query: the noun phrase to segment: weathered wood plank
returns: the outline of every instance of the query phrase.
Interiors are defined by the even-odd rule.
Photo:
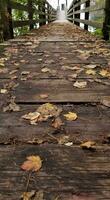
[[[45,79],[41,80],[29,80],[22,83],[21,81],[19,85],[12,94],[16,96],[16,102],[22,103],[25,102],[29,103],[30,102],[36,103],[41,102],[85,102],[100,102],[101,98],[104,96],[109,96],[110,94],[109,86],[93,82],[91,83],[88,82],[88,84],[85,88],[81,89],[77,88],[74,87],[72,82],[69,82],[71,81],[60,79],[62,80],[56,79],[54,79],[54,81],[51,79]],[[40,99],[39,95],[41,94],[45,94],[46,92],[48,95],[48,99]]]
[[[44,143],[47,142],[52,142],[57,143],[60,138],[60,137],[64,137],[64,135],[69,136],[69,140],[70,140],[75,144],[79,144],[84,141],[91,140],[95,141],[98,144],[107,143],[108,140],[108,144],[109,142],[109,138],[107,141],[107,137],[109,136],[110,132],[110,110],[105,107],[97,106],[86,105],[82,104],[83,105],[77,105],[72,104],[68,105],[60,105],[61,108],[62,106],[63,111],[60,116],[63,122],[64,122],[63,126],[59,129],[58,130],[52,127],[52,120],[48,120],[48,121],[44,123],[44,122],[39,123],[35,126],[29,124],[29,121],[22,119],[22,116],[30,112],[33,112],[40,106],[36,105],[23,105],[25,106],[20,105],[20,112],[10,112],[12,113],[7,112],[5,113],[1,112],[0,115],[0,143],[12,143],[13,141],[27,143],[36,143],[40,141]],[[69,111],[77,113],[78,117],[77,121],[70,122],[66,120],[65,119],[63,115],[69,112]]]
[[[86,152],[78,148],[65,147],[61,146],[53,145],[46,145],[44,146],[21,146],[14,148],[14,146],[9,146],[5,147],[1,146],[0,151],[0,167],[1,173],[0,192],[2,197],[8,194],[9,199],[19,199],[21,195],[25,190],[26,185],[27,173],[22,171],[20,168],[20,166],[26,158],[26,156],[33,155],[40,155],[43,161],[43,165],[41,170],[37,174],[33,173],[32,177],[32,181],[30,181],[29,186],[29,191],[33,189],[37,190],[41,189],[52,194],[55,192],[61,194],[66,192],[68,195],[73,193],[74,194],[78,194],[82,195],[83,194],[92,196],[95,196],[97,200],[102,199],[109,199],[110,192],[109,189],[109,184],[110,182],[108,168],[109,170],[110,164],[108,161],[108,157],[110,150],[108,149],[105,151],[98,150],[97,152]],[[60,187],[57,186],[60,185]]]

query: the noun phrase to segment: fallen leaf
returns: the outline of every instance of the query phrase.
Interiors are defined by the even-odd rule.
[[[110,107],[110,96],[104,96],[106,97],[102,97],[100,102],[105,106],[108,107]]]
[[[35,112],[31,112],[27,114],[22,116],[23,120],[24,119],[30,120],[30,124],[35,125],[36,125],[37,122],[45,121],[49,118],[55,116],[53,117],[58,117],[59,115],[62,111],[62,109],[57,107],[58,106],[48,103],[46,103],[40,106],[39,107]]]
[[[40,106],[39,107],[37,110],[42,116],[42,118],[43,116],[45,120],[45,116],[48,120],[48,118],[54,116],[55,117],[59,116],[62,111],[62,108],[56,106],[56,105],[50,103],[46,103]]]
[[[48,98],[48,94],[41,94],[40,97],[41,99],[45,99]]]
[[[70,74],[72,75],[68,75],[69,80],[75,80],[73,79],[77,78],[78,74]]]
[[[30,120],[30,123],[34,125],[36,123],[37,123],[40,116],[40,113],[36,111],[35,112],[31,112],[22,116],[23,119]]]
[[[8,72],[8,68],[0,68],[0,73],[7,73]]]
[[[59,138],[58,139],[58,144],[61,144],[62,145],[69,142],[69,136],[64,136],[66,135],[62,136]]]
[[[15,103],[15,98],[13,96],[10,101],[9,105],[3,108],[3,112],[12,111],[16,112],[20,111],[20,107]]]
[[[106,71],[108,70],[103,69],[101,70],[100,70],[99,74],[103,77],[110,77],[110,72]]]
[[[11,75],[17,72],[19,70],[12,70],[9,74]]]
[[[45,67],[46,68],[42,68],[41,70],[43,73],[50,72],[50,69]]]
[[[94,69],[98,66],[94,64],[88,64],[90,65],[85,65],[84,68],[90,69]]]
[[[33,190],[30,192],[24,192],[21,197],[22,200],[31,200],[33,196],[34,197],[36,193],[37,192]]]
[[[87,86],[87,82],[85,81],[76,81],[73,85],[73,86],[81,89],[81,88],[85,88]]]
[[[95,144],[97,144],[93,141],[88,141],[83,143],[80,145],[80,146],[85,149],[94,149],[95,148]]]
[[[31,73],[28,71],[23,71],[22,70],[21,75],[29,75]]]
[[[0,89],[0,93],[3,94],[7,94],[8,93],[7,89]]]
[[[52,127],[54,127],[54,128],[58,129],[64,124],[61,119],[62,118],[58,117],[56,118],[55,119],[53,123],[52,122]]]
[[[11,76],[11,80],[17,79],[19,77],[15,76]]]
[[[67,146],[72,146],[73,144],[73,142],[68,142],[63,145]]]
[[[31,155],[33,156],[29,156],[27,157],[27,161],[26,161],[21,165],[21,169],[22,169],[26,171],[31,171],[29,170],[33,171],[37,171],[35,172],[39,171],[42,166],[42,161],[40,157],[39,156],[35,156]]]
[[[77,114],[73,112],[69,112],[68,114],[64,114],[64,118],[65,116],[68,121],[73,121],[77,119],[78,118]]]
[[[36,192],[36,194],[33,200],[43,200],[44,198],[44,194],[42,190],[38,190],[40,191]]]
[[[36,60],[41,61],[43,60],[40,58]]]
[[[95,75],[96,73],[96,71],[91,69],[87,69],[89,70],[86,70],[86,74],[89,75]]]
[[[23,77],[22,76],[21,81],[27,81],[27,78],[25,77]]]

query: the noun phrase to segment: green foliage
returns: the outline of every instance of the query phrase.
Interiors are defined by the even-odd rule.
[[[102,29],[95,29],[95,32],[94,30],[93,35],[100,36],[98,37],[103,37],[103,34]]]

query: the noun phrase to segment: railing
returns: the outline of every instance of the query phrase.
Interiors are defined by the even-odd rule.
[[[55,20],[56,18],[56,10],[45,0],[26,0],[26,4],[19,3],[15,0],[0,0],[0,33],[1,37],[5,40],[7,40],[14,37],[14,29],[18,27],[29,26],[30,30],[33,29],[39,22],[39,26],[40,26]],[[27,19],[14,20],[13,15],[14,14],[12,14],[14,10],[18,10],[22,12],[24,12],[24,10],[27,14]]]
[[[67,16],[68,20],[79,26],[80,26],[80,23],[83,23],[84,25],[84,29],[87,30],[89,26],[100,29],[102,30],[103,34],[105,40],[109,40],[110,21],[110,0],[104,0],[97,3],[97,0],[73,0],[70,6],[70,7],[67,12]],[[96,13],[97,16],[99,12],[99,15],[102,11],[104,16],[102,21],[101,22],[97,21],[91,19],[94,12],[94,17]],[[82,18],[83,15],[83,20]]]

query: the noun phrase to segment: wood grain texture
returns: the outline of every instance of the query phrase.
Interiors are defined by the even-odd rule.
[[[41,156],[43,163],[41,170],[37,174],[33,172],[29,184],[28,191],[42,189],[44,193],[44,200],[69,200],[75,199],[86,200],[109,200],[110,198],[110,147],[110,109],[100,103],[103,96],[110,97],[110,79],[99,75],[100,70],[104,69],[109,70],[110,60],[110,56],[109,51],[110,45],[75,26],[69,23],[53,23],[41,27],[39,30],[32,31],[24,36],[18,37],[14,40],[10,40],[5,47],[5,51],[0,56],[0,58],[8,56],[4,63],[4,67],[8,71],[0,71],[0,89],[5,88],[8,90],[8,94],[0,94],[0,200],[18,200],[26,189],[26,185],[29,174],[21,170],[20,166],[25,161],[27,156],[32,155],[37,155]],[[52,127],[53,117],[45,122],[40,122],[36,125],[31,125],[28,120],[22,119],[23,115],[36,110],[41,105],[46,102],[50,102],[62,108],[61,119],[64,124],[59,129]],[[15,102],[20,108],[20,112],[15,112],[11,111],[3,112],[4,107],[8,106],[11,101],[15,96]],[[94,150],[84,150],[79,145],[87,141],[94,141],[96,145]],[[63,115],[69,112],[75,112],[78,116],[77,120],[73,121],[67,121]],[[96,75],[93,76],[85,74],[87,66],[95,64]],[[87,81],[87,87],[82,89],[75,88],[73,85],[76,80],[81,81]],[[82,70],[76,79],[71,79],[71,75],[73,75],[77,72],[71,68],[77,67]],[[67,142],[71,142],[71,147],[67,147],[63,141],[66,136]],[[49,68],[50,72],[45,73],[41,72],[44,67]],[[49,94],[45,100],[41,98],[40,94]],[[101,82],[94,81],[97,77]]]

